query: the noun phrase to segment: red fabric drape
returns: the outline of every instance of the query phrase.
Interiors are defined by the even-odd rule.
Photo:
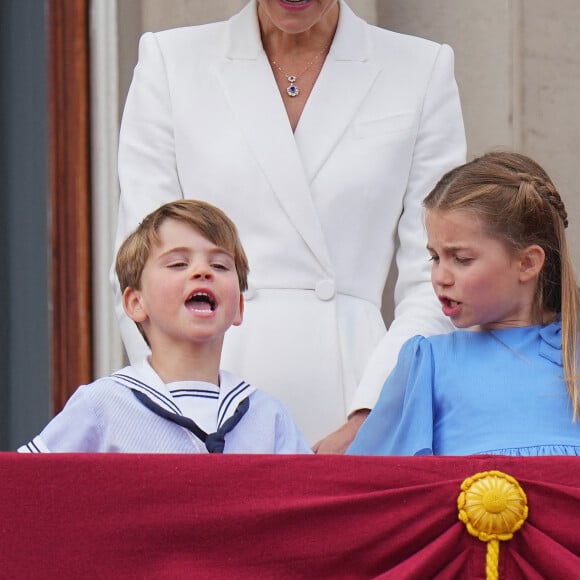
[[[420,458],[317,456],[59,454],[37,456],[4,453],[0,455],[0,578],[147,578],[248,579],[485,578],[485,544],[470,536],[458,519],[456,502],[462,480],[482,471],[500,470],[516,478],[528,496],[529,518],[510,542],[500,542],[500,579],[580,578],[580,459],[563,457],[511,458],[493,456]]]

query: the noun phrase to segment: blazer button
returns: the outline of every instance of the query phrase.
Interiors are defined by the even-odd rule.
[[[253,299],[256,295],[256,289],[253,285],[249,284],[248,283],[248,287],[245,292],[244,290],[243,296],[244,294],[244,300],[248,301]]]
[[[318,298],[325,301],[330,300],[335,296],[335,285],[334,281],[329,279],[317,281],[315,288],[315,293]]]

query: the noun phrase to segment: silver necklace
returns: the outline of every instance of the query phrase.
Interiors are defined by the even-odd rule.
[[[296,74],[289,74],[283,70],[275,60],[272,60],[271,63],[281,74],[285,76],[290,85],[285,89],[289,97],[295,97],[299,95],[300,91],[299,87],[295,84],[299,77],[306,73],[323,54],[328,50],[330,45],[327,45],[321,49],[300,73]]]

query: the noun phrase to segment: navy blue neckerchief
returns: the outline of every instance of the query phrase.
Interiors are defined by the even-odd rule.
[[[199,439],[204,442],[209,453],[223,453],[225,444],[225,435],[235,427],[249,408],[249,397],[242,400],[233,415],[226,420],[216,432],[209,434],[200,428],[192,419],[170,412],[154,402],[143,393],[135,389],[131,389],[135,397],[145,406],[156,414],[181,426],[187,429],[191,432]]]

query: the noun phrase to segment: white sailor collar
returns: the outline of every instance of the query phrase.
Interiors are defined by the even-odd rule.
[[[129,389],[138,391],[146,396],[153,402],[170,412],[178,415],[185,416],[178,399],[172,395],[168,387],[150,365],[147,359],[135,365],[128,366],[112,374],[111,377],[119,384]],[[216,392],[218,396],[217,429],[221,427],[223,423],[233,415],[241,402],[255,392],[256,388],[226,371],[220,370],[219,374],[220,382],[219,387],[210,383],[197,381],[170,383],[172,385],[186,385],[200,387],[208,391]]]

